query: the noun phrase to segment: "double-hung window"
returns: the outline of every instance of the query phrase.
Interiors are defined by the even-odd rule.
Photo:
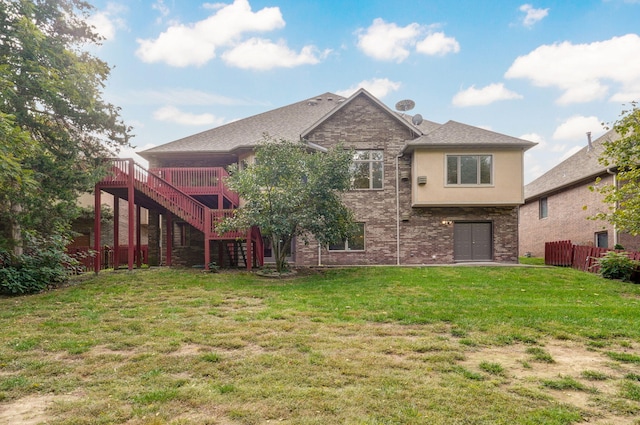
[[[446,155],[446,179],[447,185],[491,185],[493,182],[493,160],[492,155]]]
[[[333,251],[364,251],[365,249],[364,223],[356,223],[357,226],[356,233],[349,238],[338,242],[329,244],[328,250]]]
[[[382,189],[383,185],[383,150],[354,150],[352,166],[352,185],[353,189]]]

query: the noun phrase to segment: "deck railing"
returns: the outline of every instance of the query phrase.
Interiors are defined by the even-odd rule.
[[[229,175],[222,167],[200,168],[158,168],[147,170],[130,159],[113,159],[110,173],[102,180],[101,185],[106,186],[127,186],[132,172],[134,187],[156,202],[164,206],[178,216],[209,236],[217,234],[215,227],[219,221],[234,214],[234,209],[222,210],[212,210],[189,195],[198,194],[222,194],[228,198],[234,207],[239,204],[239,197],[235,192],[231,192],[222,181]],[[247,236],[247,231],[232,231],[219,235],[226,239],[235,238],[241,239]]]
[[[206,227],[205,220],[205,212],[209,209],[203,204],[189,196],[173,185],[151,172],[145,169],[136,163],[131,159],[112,159],[111,173],[102,180],[101,185],[106,186],[125,186],[129,184],[129,179],[133,177],[133,184],[135,189],[140,191],[153,200],[164,206],[177,216],[188,222],[200,231],[205,232]]]
[[[237,193],[233,192],[224,184],[224,179],[228,178],[228,173],[223,167],[186,167],[182,168],[154,168],[149,170],[188,195],[206,195],[219,194],[227,197],[234,206],[238,206],[239,200]]]

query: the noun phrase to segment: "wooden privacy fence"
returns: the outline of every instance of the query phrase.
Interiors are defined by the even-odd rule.
[[[545,243],[545,264],[549,265],[569,267],[580,270],[589,272],[598,273],[600,269],[597,259],[604,256],[608,252],[612,251],[623,252],[632,260],[640,260],[640,252],[627,252],[623,250],[616,250],[591,246],[575,245],[569,240]]]
[[[84,246],[67,247],[67,253],[79,262],[79,270],[76,272],[90,272],[94,271],[94,260],[96,253],[91,247]],[[102,250],[100,261],[100,270],[104,269],[113,268],[114,264],[114,249],[109,246],[105,246]],[[142,264],[148,264],[148,245],[141,245],[139,249],[134,251],[134,258],[136,263],[139,255]],[[128,245],[120,245],[118,257],[120,265],[124,265],[128,254]]]

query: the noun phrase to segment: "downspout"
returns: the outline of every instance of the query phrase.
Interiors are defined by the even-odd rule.
[[[400,214],[399,191],[399,158],[404,154],[400,153],[395,157],[395,173],[396,195],[396,234],[397,256],[397,266],[401,265],[400,252]]]
[[[321,250],[322,248],[321,243],[318,243],[318,266],[321,267],[322,265]]]
[[[609,174],[613,176],[613,184],[616,189],[618,189],[618,186],[617,173],[610,168],[607,168],[606,171]],[[614,223],[614,246],[619,244],[618,243],[618,230],[616,225]],[[615,210],[617,211],[619,207],[619,205],[618,201],[616,201]]]

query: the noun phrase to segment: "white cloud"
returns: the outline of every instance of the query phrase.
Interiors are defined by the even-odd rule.
[[[126,11],[126,7],[115,3],[110,2],[107,5],[106,9],[98,11],[94,14],[90,16],[86,19],[87,24],[94,27],[94,31],[106,41],[114,39],[118,29],[126,28],[125,22],[120,15]]]
[[[132,147],[122,148],[119,152],[117,156],[120,158],[133,158],[135,162],[139,164],[145,168],[148,168],[148,161],[137,154],[136,152],[150,149],[157,146],[151,143],[148,143],[141,147]]]
[[[600,134],[604,132],[601,122],[597,117],[593,116],[586,117],[578,115],[574,115],[557,127],[552,136],[554,140],[580,141],[584,140],[586,145],[587,138],[586,133],[591,132],[594,139]]]
[[[487,105],[502,100],[521,99],[523,96],[515,92],[506,89],[502,83],[494,83],[477,90],[474,85],[465,90],[459,92],[453,97],[452,101],[453,105],[463,107],[470,106]]]
[[[168,16],[170,12],[170,9],[164,4],[164,0],[158,0],[152,5],[152,9],[158,11],[160,15],[161,16],[156,19],[156,23],[161,23],[163,19],[164,18]]]
[[[546,142],[543,136],[537,133],[527,133],[520,136],[518,137],[521,139],[530,141],[539,144],[535,147],[545,146]]]
[[[460,46],[455,38],[446,36],[443,32],[432,32],[429,27],[414,23],[401,27],[394,23],[388,23],[377,17],[367,29],[358,29],[358,47],[368,56],[377,60],[401,62],[408,58],[411,53],[411,49],[415,48],[416,52],[431,55],[443,55],[459,52]],[[424,35],[424,39],[420,40]]]
[[[285,22],[278,7],[266,7],[257,12],[252,11],[248,0],[235,0],[231,5],[219,5],[214,14],[200,21],[190,24],[174,24],[155,39],[138,39],[139,49],[135,52],[141,60],[148,63],[163,62],[173,66],[184,67],[191,65],[201,66],[216,57],[216,48],[232,46],[239,41],[244,34],[254,32],[266,32],[285,27]]]
[[[556,102],[560,104],[582,103],[605,98],[611,89],[611,85],[615,83],[617,92],[610,97],[611,101],[628,101],[640,92],[640,35],[629,34],[621,37],[614,37],[608,40],[586,44],[573,44],[567,41],[550,45],[543,45],[528,54],[517,58],[505,74],[505,78],[520,78],[529,79],[536,87],[557,87],[563,92]]]
[[[291,50],[283,40],[275,43],[270,40],[257,38],[251,38],[229,50],[222,54],[222,59],[229,65],[244,69],[267,70],[279,67],[289,68],[302,65],[319,63],[321,59],[327,56],[330,51],[328,49],[320,54],[315,46],[304,46],[299,53]]]
[[[159,121],[173,122],[179,124],[192,126],[219,125],[223,124],[225,120],[209,113],[199,114],[195,114],[184,112],[173,106],[166,106],[156,110],[153,114],[153,118]]]
[[[363,88],[377,98],[383,98],[393,91],[397,91],[401,86],[401,83],[392,81],[386,78],[382,79],[376,77],[375,79],[365,80],[345,90],[336,91],[336,94],[344,97],[348,97],[355,93],[358,89]]]
[[[524,26],[530,28],[538,22],[546,17],[548,14],[549,8],[543,9],[538,9],[534,8],[531,4],[524,4],[520,6],[519,10],[526,14],[522,21]]]
[[[393,23],[386,23],[382,18],[376,18],[370,27],[365,30],[359,30],[358,39],[358,47],[367,55],[375,59],[391,61],[394,60],[399,63],[403,61],[409,56],[410,52],[407,47],[414,45],[421,32],[421,27],[416,23],[412,23],[404,27],[400,27]]]
[[[443,56],[449,53],[458,53],[460,50],[460,46],[456,39],[452,37],[448,37],[442,32],[436,32],[431,34],[430,34],[423,40],[416,44],[416,52],[423,53],[429,55],[436,55]]]

